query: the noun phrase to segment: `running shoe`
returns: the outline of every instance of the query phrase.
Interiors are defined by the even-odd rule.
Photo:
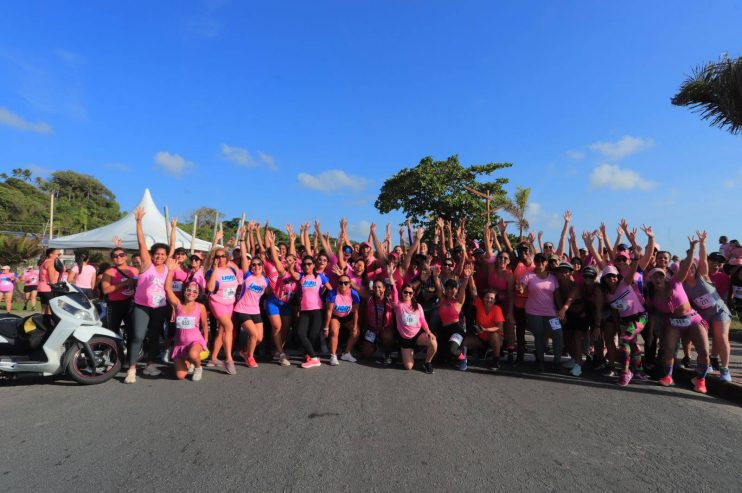
[[[718,356],[712,356],[710,359],[712,369],[716,371],[721,371],[720,361]]]
[[[730,372],[728,368],[726,368],[722,367],[721,369],[720,367],[720,379],[724,382],[731,382],[732,380]]]
[[[193,374],[195,370],[195,366],[193,364],[189,364],[187,372],[190,376],[191,375]]]
[[[661,385],[666,387],[674,385],[674,381],[671,375],[666,375],[665,376],[659,379],[658,382]]]
[[[392,357],[390,353],[385,353],[384,360],[384,364],[388,366],[393,364],[393,361]]]
[[[330,356],[330,360],[329,362],[330,366],[338,366],[339,364],[338,358],[336,354],[331,354]]]
[[[248,356],[246,362],[247,367],[250,368],[258,368],[259,365],[258,364],[253,356]]]
[[[306,360],[305,362],[301,364],[301,367],[306,369],[307,368],[312,368],[321,366],[320,358],[316,357],[312,358],[307,355]]]
[[[196,368],[195,367],[192,377],[192,381],[199,381],[202,379],[203,369],[200,367]]]
[[[353,357],[351,353],[347,352],[349,353],[342,353],[340,359],[347,362],[351,362],[353,363],[357,362],[357,359]]]
[[[633,374],[631,371],[627,370],[621,373],[618,383],[618,385],[623,387],[628,386],[631,380],[632,380]]]
[[[499,359],[497,358],[493,358],[490,363],[489,368],[492,371],[496,371],[500,369]]]
[[[218,360],[209,360],[206,365],[206,367],[210,368],[215,367],[223,367],[224,365],[224,363],[220,360],[216,359]]]
[[[279,365],[284,366],[290,366],[290,362],[285,353],[283,353],[283,352],[279,354],[278,361]]]
[[[143,371],[143,374],[150,376],[157,376],[161,375],[162,372],[153,364],[148,364]]]
[[[226,373],[230,375],[234,375],[236,374],[236,370],[235,366],[234,361],[226,361],[225,364]]]
[[[638,370],[634,375],[634,380],[640,381],[644,382],[649,380],[649,376],[647,374],[640,370]]]
[[[136,369],[137,368],[133,367],[127,370],[127,375],[124,381],[127,384],[132,384],[136,383]]]
[[[570,369],[570,374],[573,376],[578,377],[582,375],[582,368],[580,365],[576,364]]]
[[[431,362],[425,362],[424,365],[424,372],[427,374],[433,374],[434,372],[433,366]]]
[[[467,358],[463,358],[458,362],[457,369],[460,371],[466,371],[468,368],[468,362]]]
[[[707,393],[706,382],[705,378],[701,378],[695,377],[691,379],[691,383],[692,383],[694,387],[693,389],[694,391],[699,393],[706,394]]]
[[[162,355],[161,359],[163,363],[168,364],[171,362],[170,357],[171,350],[170,349],[166,349]]]

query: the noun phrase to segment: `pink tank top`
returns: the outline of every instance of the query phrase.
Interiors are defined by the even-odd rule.
[[[455,302],[451,302],[447,300],[441,300],[439,308],[439,313],[441,320],[442,324],[445,326],[458,323],[459,319],[460,311],[455,307]]]
[[[50,259],[46,259],[41,265],[39,273],[39,277],[38,292],[49,292],[51,291],[49,275],[47,268],[51,261]],[[52,279],[51,282],[56,282],[56,280]]]
[[[184,282],[189,277],[189,272],[181,267],[179,267],[173,272],[173,277],[172,288],[174,293],[177,294],[181,293],[184,287]]]
[[[645,311],[643,304],[633,287],[628,285],[621,281],[618,285],[614,293],[607,293],[607,299],[611,307],[617,310],[621,318],[629,317]]]
[[[176,308],[175,319],[176,331],[174,341],[174,345],[186,345],[192,342],[200,342],[204,340],[200,330],[201,304],[196,302],[191,312],[186,312],[185,308],[182,304],[178,304]]]
[[[667,283],[671,289],[671,294],[669,299],[660,299],[656,296],[652,296],[652,304],[660,313],[671,314],[679,307],[690,302],[681,283],[674,277],[667,281]]]
[[[129,277],[125,277],[115,268],[110,268],[107,272],[111,279],[110,283],[115,286],[119,285],[129,279],[136,279],[138,275],[137,269],[131,267],[127,267],[121,270]],[[135,295],[136,288],[126,288],[128,289],[113,292],[108,295],[108,299],[111,301],[125,301],[130,299]]]
[[[139,305],[154,308],[166,306],[166,296],[164,287],[168,272],[167,266],[163,266],[162,272],[158,272],[152,263],[147,270],[139,275],[138,282],[134,297],[134,302]]]

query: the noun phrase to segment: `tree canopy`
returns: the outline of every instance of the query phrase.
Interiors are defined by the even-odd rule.
[[[703,120],[709,120],[711,125],[727,130],[734,135],[742,132],[742,56],[733,61],[725,56],[718,62],[710,62],[696,68],[691,76],[683,82],[678,92],[671,100],[673,105],[690,107],[692,111],[700,113]]]
[[[375,207],[383,214],[400,209],[415,225],[424,225],[429,230],[436,218],[458,222],[463,218],[467,218],[467,231],[471,237],[481,237],[486,215],[486,201],[467,190],[468,188],[491,197],[491,211],[495,211],[507,202],[507,197],[503,187],[509,180],[501,177],[489,182],[481,182],[477,179],[482,176],[488,176],[500,169],[511,167],[512,163],[491,163],[480,165],[462,166],[456,154],[443,161],[436,161],[430,156],[424,157],[414,168],[405,168],[386,180],[375,203]]]
[[[5,229],[41,234],[49,219],[49,193],[55,193],[55,233],[70,234],[96,228],[117,220],[121,217],[120,207],[113,193],[94,177],[69,170],[53,172],[48,180],[37,178],[32,181],[32,172],[26,169],[19,168],[12,170],[12,176],[2,173],[0,177],[5,181],[0,182],[0,223],[5,224]]]

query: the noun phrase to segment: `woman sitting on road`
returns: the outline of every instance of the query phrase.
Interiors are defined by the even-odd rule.
[[[330,366],[338,366],[337,348],[339,341],[339,334],[341,330],[346,331],[348,336],[345,351],[341,354],[340,359],[349,362],[358,361],[352,356],[351,352],[359,337],[358,320],[359,304],[361,300],[357,291],[351,288],[351,280],[349,276],[342,273],[338,268],[337,288],[329,291],[326,297],[326,324],[324,330],[324,336],[329,338]]]

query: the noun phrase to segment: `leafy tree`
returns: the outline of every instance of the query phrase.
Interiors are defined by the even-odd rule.
[[[491,206],[493,211],[505,204],[507,195],[502,186],[508,182],[508,178],[497,178],[493,181],[485,182],[476,181],[478,177],[491,175],[495,171],[512,166],[512,163],[491,163],[480,165],[462,166],[456,154],[443,161],[436,161],[430,156],[424,157],[416,167],[403,169],[385,181],[374,206],[383,214],[396,210],[402,210],[412,223],[426,226],[429,230],[437,217],[456,222],[466,218],[468,236],[477,238],[481,237],[486,217],[486,204],[481,198],[467,191],[466,187],[491,197]]]
[[[529,223],[525,216],[528,205],[531,189],[520,186],[518,186],[512,199],[507,200],[504,205],[504,210],[514,218],[519,228],[519,241],[523,240],[523,231],[529,229],[530,227]]]
[[[0,235],[0,258],[4,264],[10,265],[12,269],[32,258],[37,257],[42,253],[43,248],[38,239],[25,236]]]
[[[694,69],[693,73],[687,80],[683,82],[678,92],[671,100],[673,105],[690,107],[692,111],[699,112],[703,120],[709,120],[711,126],[717,126],[734,134],[742,132],[742,56],[733,61],[726,55],[718,62],[710,62]]]

